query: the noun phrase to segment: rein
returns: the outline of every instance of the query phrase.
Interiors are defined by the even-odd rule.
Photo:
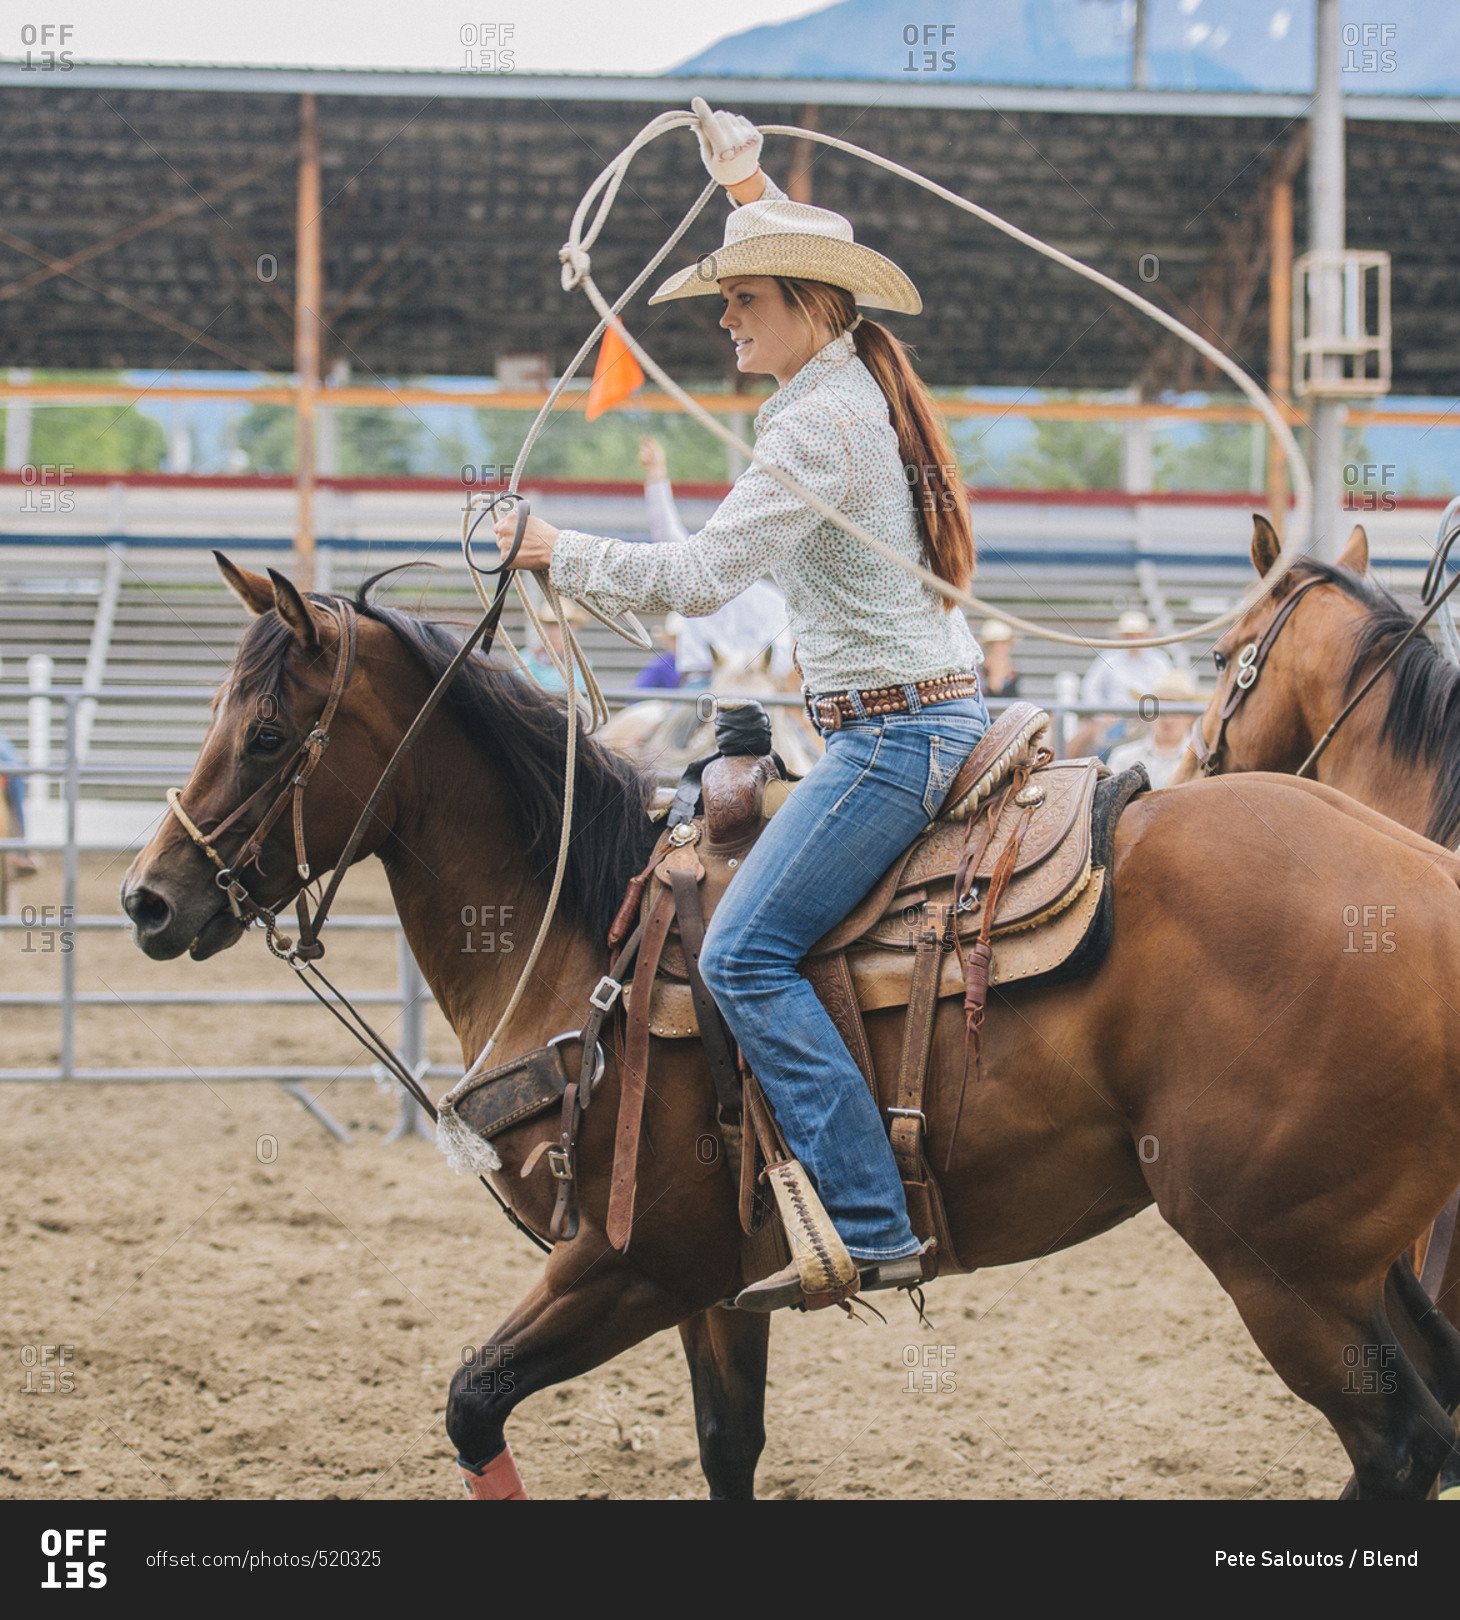
[[[336,605],[314,603],[333,618],[339,634],[329,693],[317,722],[291,760],[277,770],[210,833],[204,834],[181,804],[181,789],[171,787],[166,794],[168,809],[216,870],[214,881],[227,897],[234,916],[246,927],[261,921],[270,952],[293,967],[302,983],[378,1063],[384,1067],[436,1123],[439,1111],[422,1085],[343,992],[329,981],[316,965],[326,950],[319,936],[342,881],[383,798],[430,717],[479,643],[484,656],[489,655],[507,598],[511,567],[521,546],[530,510],[527,500],[518,501],[513,541],[498,567],[480,572],[499,575],[496,592],[485,613],[461,644],[402,737],[358,817],[312,916],[304,886],[297,896],[298,942],[278,932],[276,912],[251,896],[237,874],[258,862],[265,840],[292,799],[296,871],[305,886],[311,878],[303,831],[303,796],[330,742],[330,727],[357,665],[358,615],[353,605],[341,598]],[[282,779],[280,791],[231,864],[225,862],[215,844],[260,797]],[[546,1253],[550,1248],[516,1214],[486,1179],[479,1177],[503,1212]]]

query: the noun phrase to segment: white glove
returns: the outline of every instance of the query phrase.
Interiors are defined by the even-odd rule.
[[[711,178],[724,187],[734,186],[752,177],[758,171],[763,138],[756,126],[748,118],[725,111],[713,112],[701,96],[692,100],[692,109],[700,121],[698,133],[703,160]]]

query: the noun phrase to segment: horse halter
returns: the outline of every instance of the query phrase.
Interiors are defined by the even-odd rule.
[[[1240,651],[1232,685],[1219,712],[1217,734],[1214,742],[1208,746],[1203,729],[1204,714],[1197,716],[1193,722],[1189,743],[1203,776],[1218,775],[1218,757],[1223,747],[1227,724],[1255,684],[1273,645],[1303,596],[1317,585],[1325,583],[1323,579],[1312,579],[1299,586],[1285,601],[1274,616],[1260,640],[1248,642]]]
[[[207,835],[200,830],[181,804],[181,788],[167,789],[167,805],[193,842],[216,868],[214,882],[225,893],[234,917],[246,925],[262,921],[271,949],[275,949],[275,913],[252,898],[237,874],[258,863],[265,840],[292,800],[296,871],[302,883],[308,884],[312,873],[305,846],[303,819],[303,796],[330,743],[330,728],[355,668],[358,642],[358,616],[353,605],[341,598],[336,605],[316,604],[335,621],[338,634],[334,668],[326,701],[317,721],[295,754]],[[260,796],[282,781],[276,797],[231,863],[225,863],[214,843],[238,821]],[[285,955],[292,949],[306,957],[324,954],[316,936],[323,914],[317,914],[311,927],[301,890],[300,899],[301,940],[297,946],[282,937],[278,943]]]
[[[1200,715],[1194,722],[1189,742],[1204,776],[1219,774],[1215,761],[1222,747],[1227,723],[1254,683],[1274,641],[1301,597],[1324,579],[1313,579],[1300,586],[1283,605],[1260,642],[1246,645],[1239,656],[1237,676],[1220,712],[1217,740],[1210,748],[1206,744]],[[1430,604],[1387,654],[1328,727],[1294,774],[1303,777],[1328,747],[1334,735],[1409,643],[1415,639],[1460,585],[1460,571],[1435,595],[1450,546],[1460,532],[1459,528],[1446,538],[1427,571],[1421,598]]]

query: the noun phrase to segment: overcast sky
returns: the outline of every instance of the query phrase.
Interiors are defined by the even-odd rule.
[[[732,6],[693,0],[402,0],[249,0],[244,4],[207,0],[68,0],[60,7],[8,7],[0,29],[0,57],[23,57],[22,27],[51,16],[70,24],[75,32],[65,43],[76,60],[123,60],[335,66],[460,68],[464,63],[463,29],[496,24],[518,70],[540,72],[656,72],[670,67],[730,33],[822,9],[812,0],[739,0]]]

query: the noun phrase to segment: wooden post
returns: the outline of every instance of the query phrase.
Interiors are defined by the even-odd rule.
[[[301,95],[296,233],[295,370],[296,514],[293,545],[295,583],[303,590],[313,589],[315,560],[314,496],[316,473],[315,397],[320,383],[320,313],[322,298],[320,163],[316,95],[308,92]]]
[[[1275,178],[1270,195],[1268,223],[1269,247],[1269,324],[1268,391],[1281,405],[1291,402],[1293,221],[1293,182],[1286,172]],[[1270,518],[1280,538],[1283,534],[1290,496],[1286,458],[1270,430],[1267,436],[1267,496]]]
[[[811,170],[818,152],[822,149],[818,143],[798,136],[793,143],[791,169],[786,188],[786,195],[795,203],[812,204],[812,181]],[[819,106],[806,105],[800,127],[819,132]]]

